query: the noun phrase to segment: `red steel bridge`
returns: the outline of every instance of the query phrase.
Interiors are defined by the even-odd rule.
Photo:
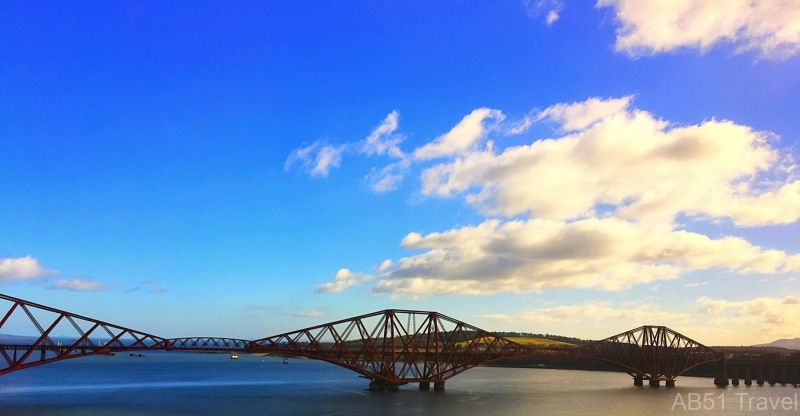
[[[711,361],[724,361],[724,355],[664,326],[643,326],[578,348],[536,347],[521,344],[436,312],[389,309],[255,340],[209,337],[166,338],[0,294],[0,333],[13,322],[15,329],[21,324],[32,325],[40,335],[33,341],[0,343],[0,375],[41,365],[79,357],[120,352],[165,351],[205,351],[259,353],[281,356],[305,357],[325,361],[354,371],[370,380],[370,390],[395,390],[406,383],[419,383],[419,389],[444,390],[445,381],[478,365],[510,357],[570,357],[600,360],[617,365],[633,376],[635,385],[642,385],[645,379],[654,387],[665,381],[667,386],[674,386],[674,379],[692,368]],[[66,333],[75,334],[68,342],[56,342],[53,333],[62,336]],[[796,363],[792,374],[796,375],[800,365]]]

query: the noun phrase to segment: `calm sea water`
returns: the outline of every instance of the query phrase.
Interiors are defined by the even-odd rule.
[[[448,381],[446,392],[420,391],[412,384],[401,387],[401,392],[368,392],[366,380],[349,371],[327,363],[295,359],[287,366],[275,358],[241,355],[239,361],[222,354],[149,353],[143,359],[122,354],[75,359],[21,371],[0,377],[0,415],[345,415],[350,414],[411,415],[589,415],[693,414],[704,415],[727,414],[800,414],[800,407],[784,408],[800,391],[792,386],[715,388],[710,379],[684,377],[678,379],[678,388],[633,387],[631,378],[623,373],[595,372],[539,369],[479,368],[470,370]],[[758,410],[765,400],[770,410]]]

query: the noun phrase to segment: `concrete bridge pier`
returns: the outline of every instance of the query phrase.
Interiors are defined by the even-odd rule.
[[[643,386],[643,379],[644,378],[638,376],[634,377],[634,386]]]
[[[672,380],[666,380],[665,383],[666,387],[675,387],[675,381],[674,379]]]
[[[649,382],[649,386],[652,387],[660,387],[660,382],[661,381],[657,380],[650,379]]]
[[[430,387],[430,382],[419,382],[419,390],[426,390],[424,391],[430,390],[431,386]]]
[[[757,383],[760,387],[764,385],[764,367],[763,363],[758,364],[757,375]]]
[[[782,366],[781,367],[781,375],[779,381],[781,385],[786,385],[787,383],[787,369],[785,365],[784,365]]]
[[[434,391],[444,391],[445,389],[445,382],[443,381],[435,381],[433,387]]]
[[[748,386],[752,386],[752,377],[751,364],[747,362],[745,369],[744,384]]]
[[[738,368],[738,364],[734,363],[731,370],[731,385],[736,386],[740,385],[739,381]]]

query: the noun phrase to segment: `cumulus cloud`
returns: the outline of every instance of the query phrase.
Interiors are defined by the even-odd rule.
[[[673,126],[647,112],[628,108],[629,98],[606,100],[592,98],[582,103],[560,104],[543,110],[541,117],[558,121],[568,134],[559,138],[536,141],[528,145],[510,147],[498,153],[492,150],[476,151],[424,170],[422,174],[422,193],[429,196],[448,197],[465,193],[467,202],[485,214],[509,216],[523,214],[535,217],[568,219],[591,216],[598,204],[616,208],[616,214],[624,218],[636,220],[670,219],[681,213],[697,217],[730,218],[738,225],[749,226],[792,223],[800,217],[800,181],[758,180],[760,174],[775,174],[781,158],[777,150],[770,146],[773,135],[727,121],[709,120],[696,125]]]
[[[411,152],[414,163],[424,164],[420,174],[422,194],[432,198],[460,197],[488,219],[480,223],[427,234],[409,233],[401,242],[402,248],[423,252],[401,259],[372,276],[341,269],[333,281],[316,287],[319,292],[337,292],[374,280],[373,293],[397,295],[452,294],[482,295],[499,292],[534,292],[558,288],[592,288],[602,290],[623,290],[637,284],[677,278],[688,271],[713,269],[736,273],[778,274],[800,269],[800,254],[756,246],[737,236],[712,237],[682,229],[677,220],[689,217],[695,221],[728,222],[739,228],[793,223],[800,218],[800,180],[795,179],[796,165],[789,154],[775,147],[778,137],[731,121],[710,119],[697,124],[676,125],[632,106],[632,96],[606,99],[590,98],[582,102],[555,104],[501,130],[502,112],[481,107],[464,117],[453,129]],[[520,134],[537,122],[555,123],[557,136],[496,149],[489,134]],[[394,131],[393,117],[388,117],[374,134],[384,136]]]
[[[16,280],[31,280],[40,279],[49,275],[59,274],[58,270],[49,269],[39,264],[38,260],[29,255],[28,256],[17,258],[0,258],[0,284]]]
[[[717,44],[728,43],[735,45],[737,52],[756,51],[761,57],[784,58],[799,52],[800,43],[800,3],[793,0],[727,0],[723,1],[689,0],[674,1],[670,0],[598,0],[597,7],[609,7],[614,9],[615,16],[620,26],[617,30],[615,49],[633,56],[650,55],[673,51],[682,48],[692,48],[705,52]]]
[[[800,322],[800,296],[788,296],[783,298],[774,298],[764,297],[740,301],[733,301],[703,297],[699,298],[696,302],[701,313],[716,314],[724,314],[730,312],[727,322],[743,326],[752,326],[757,328],[760,334],[782,337],[797,337],[797,322]]]
[[[542,219],[519,220],[504,222],[496,219],[488,220],[477,226],[462,227],[444,232],[425,235],[410,232],[400,244],[409,250],[426,250],[421,254],[400,259],[391,274],[378,280],[373,289],[375,293],[406,294],[461,294],[482,295],[500,292],[528,292],[562,288],[593,288],[610,291],[627,289],[636,284],[677,278],[686,271],[717,268],[740,273],[777,273],[784,265],[789,257],[780,250],[763,249],[737,237],[712,239],[704,235],[676,229],[665,223],[648,224],[609,218],[589,218],[571,222]]]
[[[369,275],[360,273],[353,273],[347,269],[340,269],[333,278],[333,281],[315,286],[314,291],[321,293],[337,293],[345,290],[351,287],[358,286],[373,279],[373,277]]]
[[[90,278],[86,277],[78,277],[76,278],[59,280],[52,284],[51,289],[56,290],[63,290],[83,292],[88,291],[100,291],[112,289],[115,286],[98,282],[97,282]]]

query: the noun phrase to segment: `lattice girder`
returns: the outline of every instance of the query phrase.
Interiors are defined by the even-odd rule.
[[[352,369],[369,378],[394,383],[403,383],[417,381],[444,381],[468,369],[492,360],[509,357],[530,355],[534,352],[530,348],[438,313],[404,310],[387,310],[277,335],[253,341],[253,350],[278,355],[293,355],[325,360]]]
[[[658,381],[673,380],[691,368],[709,361],[716,361],[722,358],[720,353],[674,331],[664,326],[643,326],[587,345],[574,351],[576,357],[589,358],[609,362],[623,367],[633,376]]]

